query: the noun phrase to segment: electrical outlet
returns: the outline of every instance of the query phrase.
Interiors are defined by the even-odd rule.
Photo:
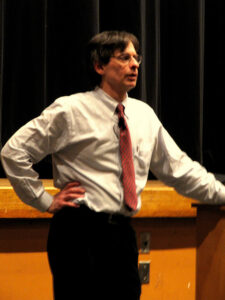
[[[148,284],[150,279],[150,261],[143,261],[139,262],[139,273],[140,279],[142,284]]]
[[[149,253],[150,251],[150,233],[148,232],[144,232],[140,233],[140,252],[143,253]]]

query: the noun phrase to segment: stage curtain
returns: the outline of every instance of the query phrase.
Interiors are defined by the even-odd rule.
[[[132,32],[139,38],[144,59],[140,69],[139,81],[137,87],[129,94],[151,105],[166,128],[178,144],[191,158],[200,162],[210,171],[217,173],[224,173],[225,159],[225,144],[223,140],[223,105],[225,90],[224,76],[225,52],[224,32],[225,26],[225,5],[223,0],[214,0],[213,3],[208,0],[117,0],[111,1],[99,0],[0,0],[1,25],[0,52],[0,128],[1,146],[22,125],[39,114],[46,107],[58,97],[69,94],[87,90],[88,84],[86,73],[85,47],[89,39],[96,33],[106,30],[124,30]],[[51,177],[51,159],[48,157],[36,167],[42,178]],[[5,177],[2,168],[0,176]]]

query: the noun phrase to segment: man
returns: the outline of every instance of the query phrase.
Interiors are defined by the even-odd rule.
[[[50,264],[53,275],[55,299],[87,299],[95,297],[99,299],[140,299],[140,284],[137,264],[138,254],[134,231],[130,225],[130,219],[141,207],[140,195],[146,183],[149,169],[161,180],[186,196],[213,203],[225,203],[225,187],[219,182],[199,164],[193,161],[179,149],[162,125],[151,108],[143,102],[128,97],[127,92],[136,86],[140,61],[138,39],[130,33],[110,31],[101,33],[93,37],[88,46],[91,79],[96,88],[92,91],[59,98],[38,117],[21,128],[6,144],[2,151],[2,161],[7,175],[19,197],[25,202],[42,211],[48,211],[54,214],[51,225],[48,242],[48,251]],[[52,198],[45,190],[31,166],[51,152],[53,159],[54,186],[60,188],[60,192]],[[132,155],[129,146],[132,141]]]

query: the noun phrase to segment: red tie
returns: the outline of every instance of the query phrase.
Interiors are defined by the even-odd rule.
[[[126,121],[124,115],[124,107],[122,104],[118,104],[117,109],[119,121],[120,133],[120,149],[122,169],[123,175],[122,177],[123,181],[124,195],[125,203],[129,209],[134,210],[136,210],[137,206],[137,198],[135,180],[135,174],[133,162],[132,147],[132,146],[129,129]]]

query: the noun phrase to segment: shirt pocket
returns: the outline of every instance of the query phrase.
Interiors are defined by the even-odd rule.
[[[137,146],[134,152],[134,165],[136,176],[144,176],[148,175],[150,163],[152,148],[150,144],[143,144]]]

